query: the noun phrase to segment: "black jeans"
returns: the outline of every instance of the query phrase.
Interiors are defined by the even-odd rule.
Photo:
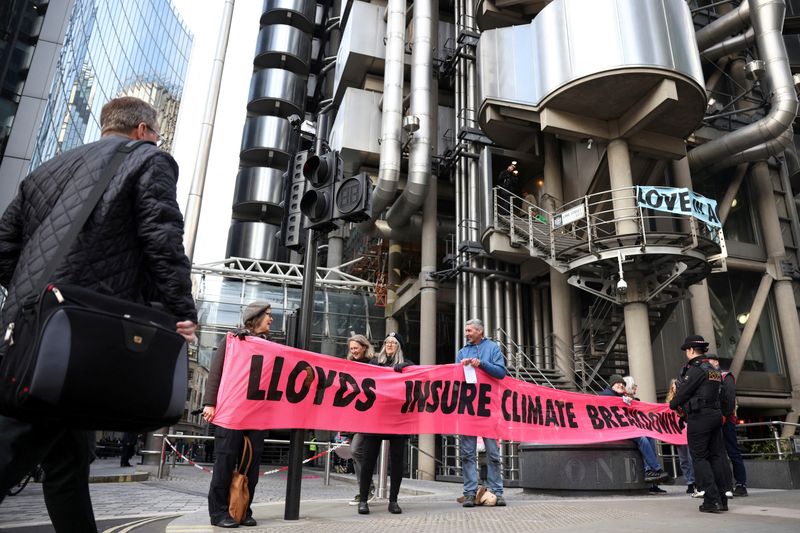
[[[727,464],[721,428],[721,414],[719,410],[704,408],[699,412],[689,415],[687,430],[687,440],[695,472],[697,489],[705,491],[704,503],[726,503],[725,491],[728,484]]]
[[[378,435],[364,434],[362,443],[364,461],[361,465],[359,488],[360,501],[364,502],[368,501],[369,490],[375,467],[380,451],[380,447],[383,440],[389,440],[390,472],[390,492],[389,501],[396,503],[404,471],[404,461],[406,450],[406,437],[397,435]]]
[[[212,523],[216,523],[228,516],[230,483],[237,464],[241,457],[244,435],[250,436],[253,452],[253,458],[250,468],[247,472],[250,500],[246,515],[248,517],[252,516],[251,507],[259,475],[260,461],[263,449],[264,431],[256,430],[233,430],[217,427],[215,435],[214,448],[216,455],[208,496],[209,515]]]
[[[729,420],[723,424],[722,431],[724,441],[727,454],[732,464],[733,474],[736,484],[746,485],[747,482],[746,471],[740,449],[739,449],[736,431],[736,424]]]
[[[15,485],[37,464],[41,464],[45,474],[43,489],[46,506],[54,529],[59,533],[89,533],[97,531],[88,486],[91,442],[94,438],[94,432],[72,430],[55,426],[51,423],[28,423],[0,415],[0,503],[4,499],[7,490]]]

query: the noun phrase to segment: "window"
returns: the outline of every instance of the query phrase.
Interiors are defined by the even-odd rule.
[[[723,368],[728,368],[733,358],[743,330],[749,319],[749,313],[761,279],[758,274],[742,272],[729,272],[725,274],[715,274],[707,278],[718,353]],[[750,371],[774,373],[783,373],[779,357],[781,345],[778,339],[771,295],[760,317],[756,331],[744,361],[743,370]]]

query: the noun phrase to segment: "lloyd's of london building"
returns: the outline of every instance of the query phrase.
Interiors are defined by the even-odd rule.
[[[298,306],[302,272],[297,255],[282,247],[279,235],[289,181],[283,176],[299,149],[338,150],[347,175],[366,171],[373,179],[372,220],[327,233],[321,247],[311,350],[343,357],[348,335],[365,332],[377,345],[388,331],[398,330],[406,339],[405,352],[422,364],[450,363],[463,341],[462,324],[471,317],[483,319],[487,334],[502,346],[511,376],[576,391],[598,391],[611,374],[634,375],[641,400],[661,401],[686,358],[679,348],[686,334],[701,334],[737,376],[740,418],[796,422],[800,411],[800,327],[797,304],[800,227],[795,199],[800,183],[794,131],[800,63],[800,2],[777,0],[710,1],[696,0],[419,0],[360,1],[265,0],[260,21],[225,262],[197,267],[202,322],[201,358],[207,357],[246,301],[261,296],[273,302],[277,337],[286,330],[288,313]],[[411,467],[424,476],[442,475],[441,464],[458,466],[452,436],[420,436],[420,455]],[[515,479],[515,445],[505,445],[506,479]]]

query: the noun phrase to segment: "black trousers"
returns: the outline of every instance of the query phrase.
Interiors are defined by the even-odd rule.
[[[364,434],[362,447],[364,460],[361,466],[359,485],[359,495],[362,502],[368,501],[369,489],[372,482],[373,474],[380,451],[380,447],[383,440],[389,440],[390,472],[390,490],[389,501],[396,502],[398,497],[404,471],[404,461],[406,450],[406,437],[398,435],[376,435]]]
[[[217,427],[215,435],[214,448],[216,455],[208,497],[209,514],[212,523],[218,522],[228,516],[230,486],[233,474],[240,459],[245,435],[249,436],[252,442],[253,458],[250,468],[247,472],[250,500],[246,514],[247,518],[253,515],[251,507],[259,475],[259,468],[263,447],[264,431],[256,430],[233,430]]]
[[[93,432],[72,430],[55,426],[51,423],[28,423],[0,415],[0,503],[4,498],[8,489],[14,486],[37,464],[41,464],[45,474],[43,485],[44,498],[50,519],[57,533],[91,533],[97,531],[88,487],[90,456],[92,452]]]
[[[723,503],[727,501],[724,493],[728,484],[727,462],[721,428],[721,414],[719,410],[704,408],[699,412],[689,415],[687,429],[687,440],[695,472],[697,489],[705,491],[704,503]]]

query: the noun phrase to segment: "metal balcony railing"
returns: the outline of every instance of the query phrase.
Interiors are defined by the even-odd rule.
[[[561,272],[566,272],[601,260],[616,259],[621,253],[626,257],[649,254],[676,254],[711,264],[712,269],[724,270],[727,253],[722,230],[707,224],[693,216],[659,211],[637,205],[637,187],[630,187],[587,195],[564,204],[551,213],[501,187],[494,187],[493,194],[495,230],[508,231],[512,245],[526,246],[532,256],[540,258]],[[629,228],[628,233],[619,233],[618,228],[624,226]]]

